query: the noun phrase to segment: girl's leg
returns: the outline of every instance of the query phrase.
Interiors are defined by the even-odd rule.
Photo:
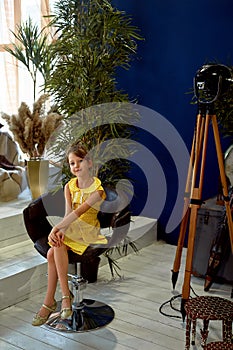
[[[48,281],[46,294],[44,300],[44,304],[47,305],[52,305],[54,301],[55,297],[56,288],[57,286],[58,276],[55,262],[54,257],[54,249],[55,248],[51,247],[48,252],[47,256],[48,264]]]
[[[54,248],[50,248],[47,254],[48,266],[48,282],[46,294],[44,300],[43,305],[39,311],[34,317],[32,323],[33,325],[38,326],[46,322],[46,320],[52,311],[48,309],[56,309],[56,303],[54,298],[56,290],[57,282],[58,278],[54,257]]]
[[[62,293],[62,296],[70,296],[70,292],[68,282],[68,275],[67,277],[68,271],[68,254],[66,245],[62,244],[60,248],[54,248],[54,258],[57,272],[60,285]],[[66,298],[62,300],[62,308],[70,308],[71,306],[71,302],[70,298]]]
[[[51,247],[48,252],[47,255],[48,266],[47,267],[48,277],[47,279],[48,281],[46,294],[44,300],[44,304],[50,307],[54,304],[54,298],[56,290],[58,277],[54,258],[54,249],[55,248]],[[41,308],[38,314],[42,317],[46,317],[49,312],[46,308],[42,307]]]

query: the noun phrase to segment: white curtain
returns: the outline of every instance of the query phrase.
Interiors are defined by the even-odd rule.
[[[0,2],[0,46],[1,44],[0,53],[0,70],[1,74],[0,95],[1,96],[0,103],[0,111],[6,111],[7,109],[12,112],[12,106],[17,105],[17,74],[16,63],[14,59],[8,53],[4,52],[4,44],[8,44],[12,40],[12,36],[9,30],[14,30],[14,1],[10,0],[4,0]]]

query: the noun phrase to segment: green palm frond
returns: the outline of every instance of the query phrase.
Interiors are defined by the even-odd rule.
[[[115,273],[116,273],[118,277],[122,277],[121,276],[119,271],[121,270],[120,267],[116,261],[111,256],[115,253],[116,253],[120,256],[127,256],[129,252],[128,250],[130,246],[133,251],[133,252],[137,254],[138,253],[138,249],[135,243],[131,241],[127,236],[122,242],[115,246],[111,248],[110,248],[105,252],[103,254],[107,259],[111,273],[112,277],[114,277]]]
[[[119,274],[120,268],[116,261],[110,257],[108,253],[106,254],[104,254],[107,259],[111,273],[112,277],[114,277],[116,272],[118,277],[121,277],[120,272]]]
[[[51,66],[51,56],[49,48],[48,40],[48,36],[45,32],[45,26],[41,31],[37,24],[33,24],[32,20],[29,16],[29,19],[16,27],[16,32],[11,31],[15,39],[15,42],[13,42],[8,46],[3,47],[8,52],[24,65],[30,74],[33,81],[34,87],[34,101],[35,99],[35,92],[37,81],[37,75],[39,71],[42,74],[44,78],[48,77]]]
[[[85,0],[65,0],[55,2],[55,10],[53,26],[56,28],[56,34],[58,38],[51,46],[53,56],[56,57],[56,64],[49,77],[46,82],[46,87],[54,97],[57,105],[62,109],[63,113],[69,116],[77,112],[90,106],[113,101],[129,101],[128,94],[116,89],[116,71],[119,67],[129,69],[131,60],[136,53],[137,47],[137,40],[142,40],[137,27],[132,25],[132,19],[123,12],[113,8],[109,1]]]

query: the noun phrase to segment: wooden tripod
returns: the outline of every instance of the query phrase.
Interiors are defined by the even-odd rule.
[[[201,105],[197,117],[193,140],[187,179],[186,183],[184,203],[183,216],[180,227],[180,231],[172,273],[172,278],[173,288],[175,288],[181,262],[181,258],[184,241],[188,224],[189,222],[188,240],[186,260],[185,273],[182,291],[181,312],[184,320],[186,314],[184,308],[185,302],[189,299],[190,293],[190,285],[194,248],[198,210],[202,204],[202,194],[204,174],[205,164],[207,149],[208,136],[210,121],[212,122],[213,131],[216,149],[222,187],[223,189],[223,198],[226,209],[232,253],[233,251],[233,225],[228,193],[228,189],[224,166],[224,162],[222,153],[219,133],[216,115],[210,113],[207,109],[206,105]]]

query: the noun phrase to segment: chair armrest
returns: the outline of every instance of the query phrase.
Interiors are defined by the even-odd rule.
[[[46,236],[44,236],[40,238],[35,242],[34,246],[37,251],[44,257],[47,258],[47,253],[50,247],[48,243],[48,237]]]
[[[29,205],[28,207],[23,210],[24,225],[29,236],[34,243],[40,238],[46,235],[48,236],[48,235],[52,228],[47,219],[42,214],[41,216],[39,211],[36,218],[35,216],[33,220],[31,217],[31,206]]]
[[[55,215],[60,216],[64,216],[65,207],[65,203],[63,191],[60,190],[54,194],[50,193],[47,193],[34,200],[23,210],[23,214],[24,222],[27,232],[32,241],[35,242],[40,238],[44,236],[48,235],[52,228],[46,217]]]

